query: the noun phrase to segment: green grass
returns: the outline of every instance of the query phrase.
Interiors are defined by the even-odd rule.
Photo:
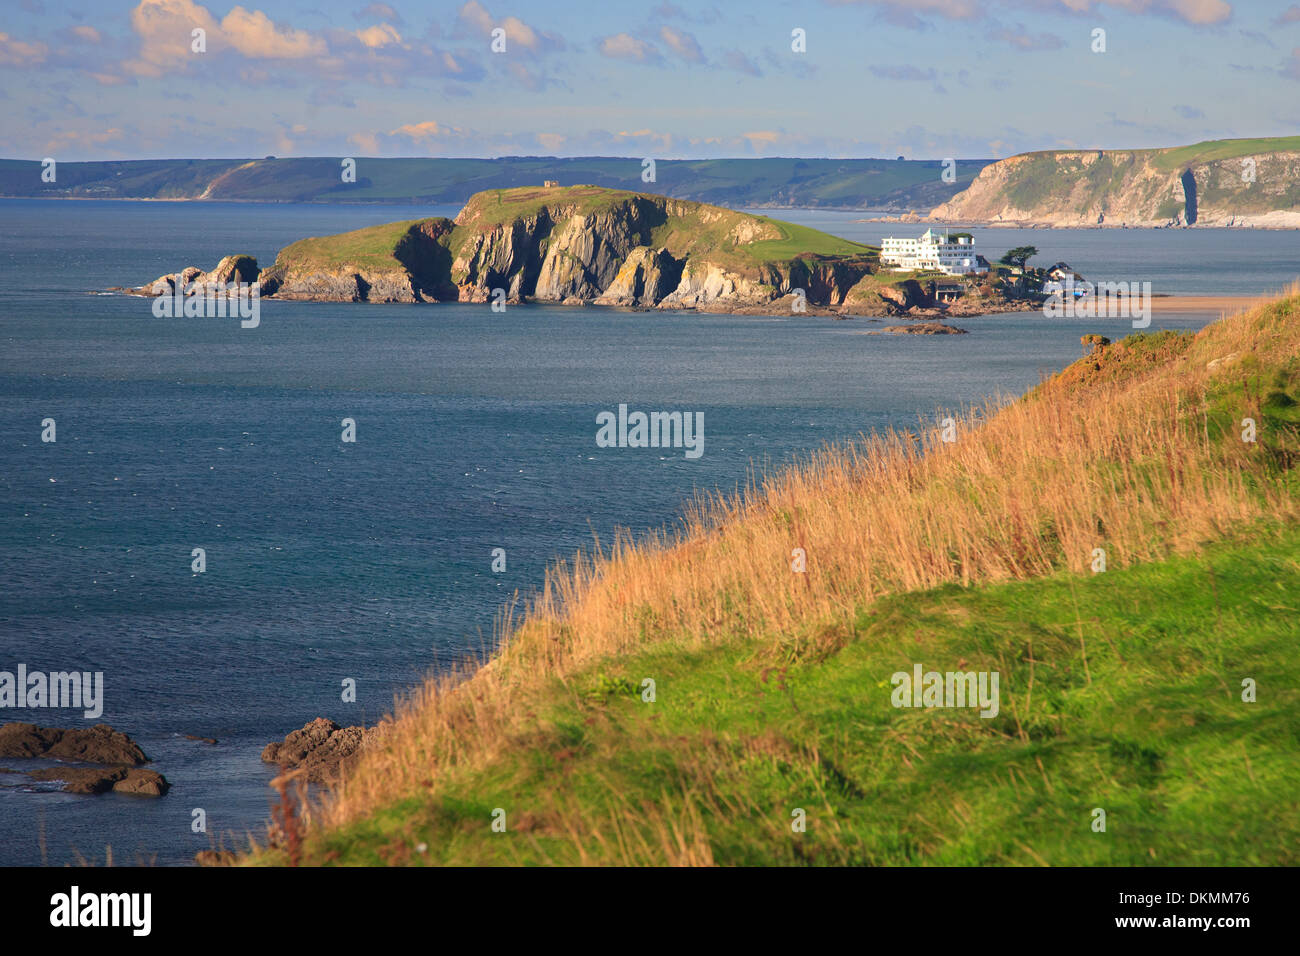
[[[399,242],[412,228],[435,220],[427,219],[388,223],[330,236],[305,238],[283,248],[277,258],[277,262],[287,265],[328,269],[347,268],[382,270],[399,269],[404,267],[394,254]]]
[[[546,189],[539,186],[488,190],[473,195],[462,215],[472,216],[474,229],[480,231],[519,219],[535,216],[545,207],[563,205],[572,206],[576,214],[587,215],[599,213],[635,199],[637,194],[631,191],[583,185]]]
[[[831,256],[850,256],[871,254],[877,251],[873,247],[838,237],[804,226],[764,217],[756,217],[774,226],[782,233],[782,238],[778,239],[757,241],[744,247],[745,251],[756,261],[788,260],[804,255]]]
[[[1300,532],[1260,528],[1202,556],[1084,576],[1065,574],[1027,582],[964,589],[953,586],[884,599],[851,620],[818,622],[800,633],[695,651],[666,641],[551,687],[538,699],[535,725],[484,772],[458,775],[440,798],[407,800],[309,843],[304,862],[442,864],[663,862],[651,814],[622,812],[669,802],[706,834],[713,859],[719,864],[1028,865],[1296,865],[1300,824],[1300,659],[1295,622],[1300,614]],[[890,676],[916,662],[928,669],[1000,672],[1000,714],[988,720],[969,710],[893,708]],[[644,677],[656,680],[656,702],[643,702],[638,690]],[[1258,702],[1241,701],[1244,678],[1258,682]],[[506,810],[507,833],[491,832],[491,813]],[[791,812],[806,811],[807,832],[791,832]],[[1106,810],[1107,832],[1092,832],[1093,809]],[[560,826],[561,819],[582,821],[573,833]]]
[[[1201,164],[1278,151],[1300,151],[1300,136],[1285,137],[1217,140],[1158,151],[1155,163],[1161,168],[1170,170],[1194,164]]]
[[[795,224],[726,209],[688,202],[681,214],[663,216],[661,197],[590,186],[490,190],[474,195],[461,213],[465,224],[457,226],[444,241],[448,248],[467,255],[474,238],[509,223],[537,216],[545,206],[557,211],[553,215],[595,215],[640,203],[647,232],[641,239],[651,247],[667,247],[675,257],[697,257],[724,267],[746,270],[767,262],[785,263],[800,256],[836,258],[874,256],[874,248]],[[337,235],[300,240],[281,251],[277,261],[284,265],[325,269],[361,269],[384,270],[404,267],[394,253],[398,244],[412,228],[430,220],[415,220],[379,225]],[[732,230],[749,222],[765,224],[778,234],[778,238],[738,244]]]

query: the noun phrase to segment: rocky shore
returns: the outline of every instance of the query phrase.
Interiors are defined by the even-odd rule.
[[[335,782],[342,773],[353,765],[366,747],[382,736],[390,725],[384,721],[372,728],[358,726],[342,727],[330,719],[321,717],[313,720],[300,729],[287,735],[283,741],[270,743],[264,749],[261,756],[263,762],[277,765],[284,770],[300,770],[309,782],[325,785]]]

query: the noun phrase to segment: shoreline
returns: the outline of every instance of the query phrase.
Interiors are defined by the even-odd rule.
[[[1022,312],[1041,312],[1041,306],[1033,306],[1023,300],[1011,300],[1002,308],[948,311],[930,308],[897,312],[857,312],[838,306],[808,304],[803,312],[794,312],[789,309],[790,298],[786,297],[769,303],[721,303],[675,304],[670,307],[646,307],[584,301],[531,300],[511,303],[512,306],[560,307],[631,313],[728,314],[783,318],[798,317],[827,317],[837,320],[850,320],[858,318],[895,319],[906,321],[938,321]],[[1184,294],[1153,294],[1149,300],[1153,312],[1193,312],[1231,314],[1270,299],[1269,295]],[[464,300],[409,302],[358,301],[329,298],[281,297],[272,294],[260,297],[268,301],[302,303],[306,304],[333,303],[357,305],[448,305],[483,304]],[[147,299],[156,298],[139,287],[132,289],[118,287],[105,290],[89,290],[87,295],[119,295]],[[783,302],[785,307],[772,307]]]
[[[1165,223],[1112,223],[1058,222],[1035,220],[988,220],[942,219],[914,213],[851,220],[855,223],[887,225],[916,225],[975,228],[1037,230],[1139,230],[1144,231],[1217,230],[1300,231],[1300,224],[1288,225],[1273,225],[1247,222],[1239,223],[1210,222],[1192,225],[1177,225]]]

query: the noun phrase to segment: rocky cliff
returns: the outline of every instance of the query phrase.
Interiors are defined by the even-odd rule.
[[[487,301],[503,290],[507,301],[576,302],[648,308],[689,308],[712,304],[757,305],[777,300],[802,288],[810,304],[838,305],[853,282],[872,271],[876,260],[874,249],[781,222],[695,202],[587,187],[566,189],[493,191],[474,196],[458,216],[451,243],[455,255],[450,275],[461,301]]]
[[[1268,228],[1300,228],[1300,136],[1285,139],[1219,141],[1169,149],[1125,151],[1098,150],[1037,152],[1015,156],[984,168],[969,188],[931,212],[932,220],[1054,226],[1248,226]]]
[[[842,304],[850,287],[874,271],[879,260],[875,249],[799,226],[705,204],[651,195],[582,186],[565,188],[497,190],[475,194],[454,221],[441,218],[387,224],[333,236],[304,239],[285,248],[257,278],[262,296],[323,301],[434,302],[530,301],[651,308],[758,307],[801,293],[809,306],[834,307]],[[191,268],[182,275],[199,281],[229,267],[208,273]]]

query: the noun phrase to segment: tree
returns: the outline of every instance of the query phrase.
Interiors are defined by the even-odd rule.
[[[1033,246],[1021,246],[1009,250],[999,261],[1004,264],[1016,266],[1024,270],[1028,259],[1038,255],[1040,250]]]

